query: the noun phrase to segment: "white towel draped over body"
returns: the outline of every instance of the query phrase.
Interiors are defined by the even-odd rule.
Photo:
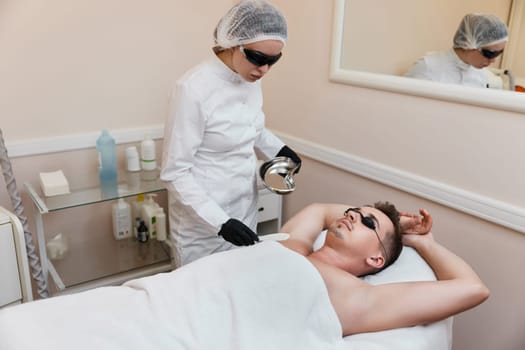
[[[13,307],[0,311],[0,349],[47,349],[60,350],[83,349],[192,349],[232,350],[237,349],[300,349],[325,350],[334,349],[342,343],[341,325],[330,302],[326,288],[320,275],[308,259],[272,241],[209,256],[171,272],[129,281],[124,286],[100,288],[81,293],[42,300]]]

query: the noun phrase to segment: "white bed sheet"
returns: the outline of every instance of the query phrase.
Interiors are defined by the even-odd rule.
[[[208,256],[171,272],[133,280],[117,287],[103,287],[76,294],[51,298],[0,310],[0,349],[4,350],[94,350],[209,350],[292,350],[337,350],[343,341],[340,323],[330,302],[324,282],[315,267],[304,257],[275,242],[264,242],[252,247],[241,248]]]
[[[81,293],[38,301],[0,310],[0,349],[18,350],[33,349],[67,350],[76,349],[190,349],[238,350],[245,349],[305,349],[370,350],[378,349],[401,350],[451,350],[452,318],[428,325],[341,337],[341,328],[334,311],[330,304],[326,289],[318,272],[306,259],[274,242],[264,242],[254,247],[215,254],[177,270],[131,281],[120,287],[103,287]],[[404,248],[399,260],[386,270],[365,279],[373,284],[415,280],[435,280],[433,272],[412,248]]]

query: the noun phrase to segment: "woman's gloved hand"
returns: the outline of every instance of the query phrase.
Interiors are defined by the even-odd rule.
[[[259,240],[258,236],[248,227],[243,223],[236,219],[231,218],[227,222],[222,225],[218,235],[223,237],[225,240],[230,242],[235,245],[240,246],[252,245]]]
[[[298,173],[301,167],[302,161],[301,159],[292,149],[285,145],[281,149],[276,156],[276,157],[283,156],[290,158],[298,165],[296,170],[293,174]]]

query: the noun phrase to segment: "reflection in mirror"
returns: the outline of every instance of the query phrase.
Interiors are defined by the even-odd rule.
[[[525,94],[502,90],[482,89],[437,83],[402,77],[411,64],[427,52],[450,49],[452,45],[452,38],[462,17],[467,13],[474,12],[492,13],[509,22],[510,36],[503,57],[491,66],[498,74],[497,68],[501,67],[511,72],[517,84],[525,86],[525,60],[517,58],[525,55],[525,43],[521,43],[525,38],[525,24],[521,25],[525,16],[525,0],[472,0],[459,2],[452,0],[438,0],[421,2],[417,0],[381,0],[370,2],[359,0],[335,0],[332,52],[331,81],[410,94],[513,111],[525,112]]]

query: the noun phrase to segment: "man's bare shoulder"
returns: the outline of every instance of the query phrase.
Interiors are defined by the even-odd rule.
[[[313,252],[311,248],[303,244],[303,242],[291,239],[280,243],[304,256],[314,266],[319,273],[325,284],[330,301],[340,321],[344,335],[354,334],[356,329],[360,329],[360,321],[366,315],[367,307],[366,298],[372,286],[360,278],[350,273],[330,262],[330,258],[326,255],[318,252]]]
[[[350,283],[354,282],[360,284],[369,285],[359,278],[327,261],[325,261],[330,259],[323,259],[323,255],[313,251],[312,245],[308,242],[297,239],[290,239],[279,242],[286,247],[306,257],[317,269],[325,281],[332,281],[338,285],[343,282]]]
[[[373,286],[350,273],[330,264],[319,260],[312,256],[308,256],[307,258],[319,272],[326,286],[330,301],[339,319],[342,329],[344,335],[349,335],[354,333],[360,326],[360,321],[366,313],[367,309],[366,297]]]
[[[290,238],[288,239],[280,242],[281,244],[290,249],[301,255],[306,256],[310,255],[313,251],[313,247],[312,246],[309,242],[294,238]]]
[[[316,268],[319,272],[330,290],[332,288],[337,288],[346,289],[347,293],[349,291],[347,288],[363,286],[369,285],[361,279],[346,271],[327,262],[323,261],[317,257],[313,254],[306,257]]]

